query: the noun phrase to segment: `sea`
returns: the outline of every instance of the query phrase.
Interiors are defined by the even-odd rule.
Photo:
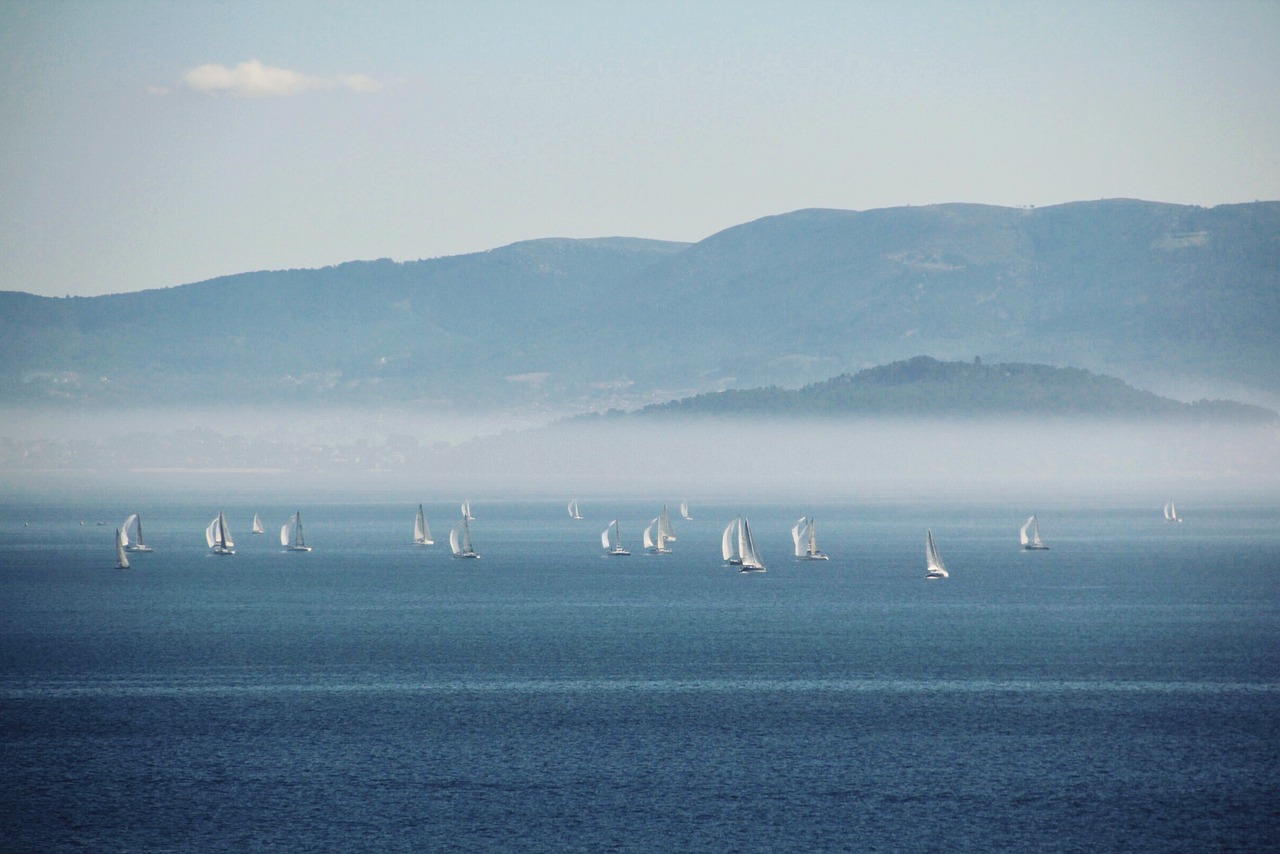
[[[1181,525],[1162,520],[1161,501],[1033,507],[951,501],[819,504],[694,500],[668,556],[643,554],[640,533],[666,502],[673,514],[681,496],[581,499],[582,522],[568,519],[565,499],[473,498],[471,532],[480,560],[453,560],[446,542],[462,497],[423,501],[435,546],[410,544],[416,500],[234,499],[186,493],[181,498],[105,505],[61,500],[0,499],[0,848],[7,851],[539,851],[570,852],[983,851],[1280,851],[1280,508],[1259,501],[1179,506]],[[768,572],[743,574],[721,562],[720,531],[739,513],[747,516]],[[153,554],[130,554],[130,569],[115,569],[114,528],[138,511]],[[795,560],[789,530],[801,515],[813,516],[827,563]],[[226,512],[237,554],[211,555],[203,530],[219,510]],[[282,551],[278,528],[298,509],[312,553]],[[925,532],[931,529],[951,578],[924,580]],[[1023,552],[1016,532],[1033,510],[1049,551]],[[604,557],[599,534],[615,518],[632,557]],[[249,533],[255,511],[268,523],[265,536]]]

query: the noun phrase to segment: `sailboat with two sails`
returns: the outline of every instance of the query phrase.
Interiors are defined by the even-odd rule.
[[[646,550],[654,554],[668,554],[672,551],[666,544],[677,539],[672,532],[670,517],[665,504],[660,514],[652,520],[643,533],[643,545]]]
[[[631,553],[623,548],[621,544],[617,520],[612,520],[601,535],[602,546],[606,551],[606,555],[611,556],[630,556]]]
[[[481,556],[474,550],[469,529],[469,521],[467,515],[463,516],[450,532],[449,541],[452,553],[455,558],[477,559]]]
[[[1182,518],[1178,516],[1174,502],[1171,500],[1164,505],[1163,512],[1164,521],[1171,523],[1182,523]]]
[[[573,499],[568,504],[568,514],[570,519],[575,520],[582,520],[583,518],[580,514],[577,499]]]
[[[253,518],[251,530],[251,534],[265,534],[265,528],[258,513],[255,513]]]
[[[1021,528],[1019,535],[1021,545],[1024,550],[1049,550],[1048,546],[1042,542],[1038,529],[1038,523],[1036,515],[1032,514]]]
[[[154,550],[143,541],[142,527],[139,514],[133,513],[126,518],[121,528],[121,532],[124,550],[132,552],[148,553]]]
[[[213,519],[206,529],[206,540],[208,545],[216,555],[231,555],[235,554],[233,539],[226,522],[224,514],[220,511],[217,517]]]
[[[748,521],[745,517],[738,516],[727,525],[722,534],[722,558],[731,565],[739,566],[739,572],[765,572],[766,568],[758,555]]]
[[[830,557],[816,548],[816,529],[814,521],[811,517],[802,517],[791,530],[794,546],[795,557],[802,560],[814,560],[827,561]]]
[[[416,513],[414,525],[413,544],[418,545],[433,545],[434,542],[424,512],[423,507],[420,503]]]
[[[311,547],[306,545],[303,533],[303,529],[300,512],[295,512],[281,528],[280,537],[281,543],[288,551],[301,552],[311,552]]]

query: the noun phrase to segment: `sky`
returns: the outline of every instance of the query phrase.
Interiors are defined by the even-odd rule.
[[[1121,197],[1204,205],[1280,199],[1280,0],[1209,2],[750,2],[300,2],[0,2],[0,289],[56,296],[114,293],[177,285],[245,271],[323,266],[358,259],[410,260],[474,252],[533,238],[627,236],[693,242],[742,222],[803,208],[865,209],[950,202],[1043,206],[1077,200]]]

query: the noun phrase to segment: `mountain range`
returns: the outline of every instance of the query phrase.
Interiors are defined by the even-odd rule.
[[[52,298],[0,291],[0,402],[155,405],[193,403],[380,405],[390,403],[440,412],[521,408],[555,414],[640,406],[733,388],[777,386],[790,389],[921,354],[947,360],[1050,364],[1088,369],[1183,398],[1228,396],[1275,406],[1280,391],[1280,202],[1201,207],[1107,199],[1034,209],[955,204],[864,211],[804,210],[739,225],[692,244],[626,238],[534,240],[476,254],[407,262],[363,261],[319,269],[246,273],[172,288],[87,298]]]

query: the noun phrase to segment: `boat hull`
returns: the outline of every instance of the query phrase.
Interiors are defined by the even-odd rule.
[[[145,545],[132,545],[124,547],[127,552],[143,553],[148,553],[153,552],[153,548]]]
[[[620,549],[612,549],[607,552],[607,556],[630,556],[631,554],[628,550]]]
[[[1045,550],[1049,550],[1049,546],[1042,544],[1028,544],[1023,546],[1023,550],[1034,551]]]

